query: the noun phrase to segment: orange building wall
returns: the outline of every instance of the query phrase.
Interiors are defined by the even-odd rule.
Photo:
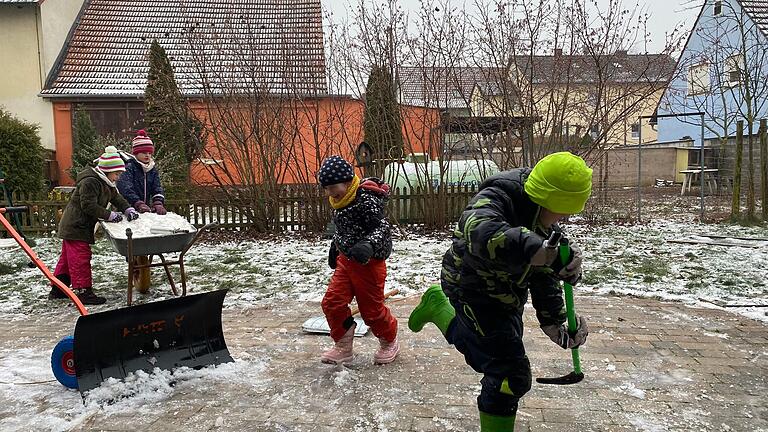
[[[278,183],[316,183],[315,174],[324,158],[337,153],[350,162],[355,162],[355,151],[364,139],[364,101],[345,97],[327,97],[323,98],[288,102],[294,104],[280,127],[285,137],[283,144],[286,149],[281,159],[282,163],[276,169],[279,174]],[[434,159],[439,153],[439,112],[432,109],[404,106],[401,112],[406,153],[429,153]],[[67,171],[71,166],[73,137],[72,126],[72,102],[53,102],[56,154],[62,185],[73,185]],[[222,176],[223,170],[217,166],[194,162],[190,168],[191,179],[196,185],[217,185],[212,173],[223,179],[225,184],[241,183],[242,179],[237,178],[237,172],[242,170],[230,169],[231,177]],[[215,137],[210,136],[202,159],[223,159],[224,165],[233,163],[216,151]],[[209,110],[199,101],[190,104],[199,119],[210,126]],[[259,156],[255,153],[250,155],[253,165],[259,165]],[[357,167],[358,176],[363,172]]]
[[[72,125],[72,104],[69,102],[52,102],[54,126],[54,131],[56,158],[59,170],[59,184],[65,186],[74,185],[74,181],[70,177],[67,171],[72,167],[73,140]]]

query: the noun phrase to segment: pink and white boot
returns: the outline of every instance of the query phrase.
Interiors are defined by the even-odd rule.
[[[335,342],[335,346],[321,355],[321,362],[329,364],[341,364],[349,362],[353,359],[353,348],[354,332],[356,327],[356,323],[355,322],[339,340]]]
[[[380,347],[374,355],[374,364],[388,364],[394,361],[398,354],[400,350],[400,346],[397,337],[393,341],[389,342],[379,338]]]

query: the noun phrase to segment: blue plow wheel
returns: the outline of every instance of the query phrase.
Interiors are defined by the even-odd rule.
[[[51,365],[53,373],[57,380],[63,385],[68,388],[74,389],[78,388],[77,378],[75,368],[73,351],[74,343],[74,336],[66,336],[59,341],[52,352],[51,359]]]

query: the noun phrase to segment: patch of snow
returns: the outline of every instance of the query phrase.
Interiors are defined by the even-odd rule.
[[[126,239],[126,229],[131,228],[133,238],[154,237],[166,236],[175,232],[193,232],[197,229],[191,224],[184,217],[169,211],[166,215],[158,215],[154,213],[142,213],[138,219],[128,222],[125,218],[119,222],[102,222],[101,225],[108,233],[112,238]]]
[[[660,424],[651,419],[644,417],[640,414],[633,414],[627,416],[629,423],[638,430],[646,432],[665,432],[669,429],[664,424]]]
[[[634,383],[630,382],[628,383],[624,383],[619,386],[614,388],[614,391],[621,393],[623,393],[638,399],[645,399],[646,394],[644,390],[636,388]]]
[[[336,386],[342,387],[346,387],[350,385],[355,379],[355,378],[349,369],[342,369],[335,372],[334,373],[333,381]]]
[[[78,391],[65,388],[53,377],[50,364],[50,351],[31,348],[0,351],[0,398],[3,402],[3,410],[15,412],[15,416],[0,418],[0,431],[21,431],[38,430],[63,431],[75,428],[93,415],[100,413],[151,412],[164,409],[153,404],[170,398],[177,392],[190,391],[204,391],[213,384],[224,385],[235,382],[256,387],[263,385],[264,380],[261,376],[266,367],[266,362],[258,360],[242,360],[201,369],[179,368],[172,372],[156,369],[151,375],[141,371],[131,374],[123,381],[109,379],[101,386],[86,393],[85,405]]]

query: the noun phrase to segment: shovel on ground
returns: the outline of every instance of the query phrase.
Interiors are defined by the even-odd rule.
[[[302,328],[304,332],[315,334],[330,334],[330,328],[324,315],[310,318],[303,323]],[[354,319],[357,325],[354,334],[355,337],[362,337],[367,333],[369,328],[360,317],[355,317]],[[399,293],[399,289],[394,289],[384,293],[384,300]],[[359,313],[359,307],[354,307],[351,311],[353,317]]]
[[[581,370],[580,359],[578,347],[571,348],[573,367],[573,371],[566,375],[559,377],[544,377],[536,378],[537,382],[542,384],[565,385],[578,383],[584,379],[584,375]],[[571,335],[576,334],[577,326],[575,315],[573,293],[573,287],[571,284],[564,282],[564,294],[567,314],[568,330]],[[548,240],[548,245],[557,245],[559,242],[559,254],[562,262],[566,262],[570,254],[570,249],[567,240],[559,241],[562,237],[562,232],[558,231],[554,231]]]

